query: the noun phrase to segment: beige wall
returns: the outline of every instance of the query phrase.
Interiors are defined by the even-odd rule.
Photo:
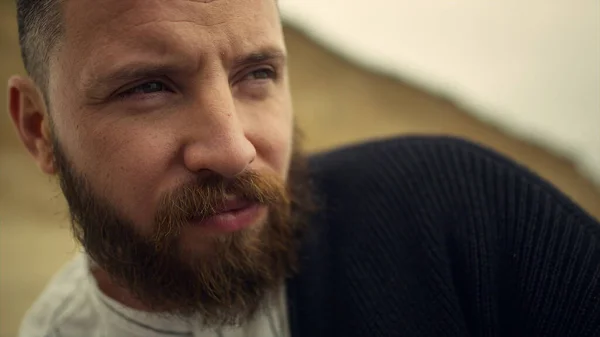
[[[555,183],[600,219],[600,195],[582,177],[575,173],[571,164],[559,158],[554,157],[537,148],[507,137],[498,131],[475,120],[456,108],[449,102],[385,78],[369,74],[346,63],[318,48],[296,32],[288,30],[287,34],[295,109],[308,137],[307,147],[311,150],[321,149],[368,138],[405,133],[438,133],[459,135],[488,144],[524,163]],[[21,316],[54,272],[76,249],[68,233],[68,218],[60,192],[52,179],[41,174],[17,140],[5,112],[0,114],[0,337],[14,336]],[[4,81],[10,74],[21,71],[13,9],[0,1],[0,71],[1,87],[5,88]],[[0,94],[0,106],[6,106],[5,96]]]
[[[556,154],[568,156],[592,179],[600,185],[600,138],[597,133],[600,119],[600,1],[505,0],[501,1],[464,0],[444,1],[408,1],[386,0],[355,1],[339,0],[318,1],[304,0],[283,0],[280,7],[283,16],[297,27],[302,27],[328,47],[374,69],[408,79],[424,88],[434,88],[461,102],[461,106],[474,107],[472,113],[509,133],[534,142]]]

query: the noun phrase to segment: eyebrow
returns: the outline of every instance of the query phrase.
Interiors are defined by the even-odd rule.
[[[83,81],[82,85],[85,93],[90,97],[94,97],[96,93],[105,88],[117,83],[125,83],[144,78],[153,78],[164,76],[167,74],[181,74],[190,70],[180,64],[170,63],[150,63],[142,61],[138,62],[133,62],[120,67],[119,68],[104,75],[93,76]],[[267,48],[234,58],[233,62],[230,66],[237,67],[271,61],[285,62],[287,56],[280,48]]]
[[[161,63],[133,62],[119,68],[106,74],[107,75],[92,76],[83,82],[82,86],[85,93],[92,97],[99,91],[109,87],[113,84],[129,82],[144,78],[160,77],[166,74],[180,73],[184,71],[183,67],[179,66],[175,64]]]
[[[282,62],[286,60],[286,54],[282,50],[274,48],[267,48],[262,50],[238,57],[234,59],[233,65],[238,66],[248,64],[262,63],[263,62],[277,60],[282,61]]]

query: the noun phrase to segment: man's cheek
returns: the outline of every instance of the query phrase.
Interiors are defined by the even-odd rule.
[[[265,123],[262,125],[267,127],[272,131],[264,131],[258,130],[254,133],[250,135],[250,141],[254,144],[262,158],[271,168],[279,173],[285,170],[291,151],[291,132],[289,132],[279,123],[275,123],[271,125]]]
[[[273,169],[283,177],[286,178],[287,172],[288,171],[292,153],[292,137],[291,133],[282,132],[276,137],[272,139],[271,146],[272,150],[269,154],[268,160]]]
[[[160,171],[168,160],[167,155],[141,137],[139,138],[122,139],[118,141],[102,143],[97,141],[98,146],[95,150],[87,152],[87,175],[90,181],[106,194],[114,202],[126,207],[141,206],[140,201],[148,202],[155,193],[154,190],[161,175]]]

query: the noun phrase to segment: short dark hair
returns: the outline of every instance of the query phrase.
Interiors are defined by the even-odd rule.
[[[40,88],[45,92],[48,84],[48,69],[51,53],[56,46],[63,33],[63,24],[61,8],[60,8],[62,0],[16,0],[19,37],[22,58],[26,70],[29,75]]]

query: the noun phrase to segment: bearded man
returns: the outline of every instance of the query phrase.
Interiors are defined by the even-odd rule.
[[[286,64],[286,52],[276,0],[17,0],[22,57],[29,77],[15,76],[9,80],[9,111],[19,136],[43,172],[57,176],[69,206],[74,234],[84,251],[55,276],[23,320],[20,337],[211,336],[301,337],[341,336],[600,336],[600,225],[547,182],[493,152],[462,140],[438,137],[397,138],[356,145],[309,157],[302,152],[300,132],[294,124]]]

